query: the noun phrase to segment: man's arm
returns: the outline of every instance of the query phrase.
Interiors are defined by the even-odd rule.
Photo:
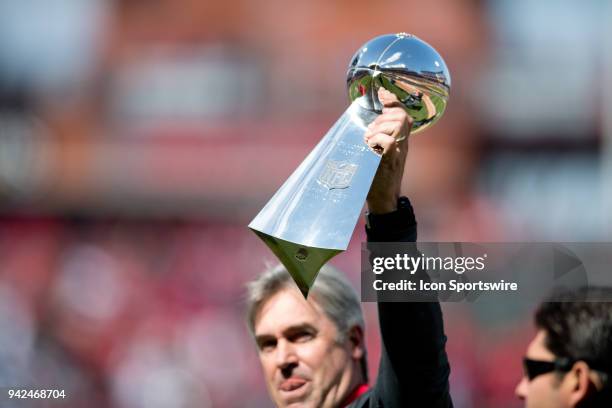
[[[382,356],[376,385],[370,396],[370,407],[452,407],[448,381],[450,369],[445,349],[446,337],[443,330],[442,315],[439,302],[378,302],[382,342]],[[366,230],[369,242],[415,242],[417,237],[416,222],[412,207],[408,200],[399,198],[404,167],[408,149],[408,138],[412,123],[411,119],[393,94],[381,88],[378,95],[384,107],[382,115],[370,125],[365,137],[366,143],[371,147],[383,151],[383,157],[367,199],[369,214]]]
[[[452,407],[448,381],[450,369],[445,349],[446,337],[443,330],[442,313],[438,302],[379,302],[378,306],[382,343],[382,353],[377,382],[370,398],[370,406],[399,407]],[[366,229],[369,242],[416,242],[416,224],[412,207],[407,202],[394,212],[382,215],[370,216],[369,225]]]

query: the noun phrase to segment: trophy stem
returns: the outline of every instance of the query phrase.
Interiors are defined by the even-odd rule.
[[[272,251],[286,268],[294,280],[304,297],[306,299],[319,271],[323,265],[343,250],[312,247],[303,245],[280,239],[262,232],[252,229],[265,243]]]

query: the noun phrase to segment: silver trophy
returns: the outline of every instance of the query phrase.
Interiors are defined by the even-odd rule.
[[[351,104],[318,144],[253,220],[249,226],[270,248],[288,270],[302,293],[306,298],[321,267],[335,255],[346,250],[382,156],[367,146],[363,138],[367,127],[382,111],[382,105],[377,96],[379,87],[383,87],[396,95],[413,119],[412,134],[422,131],[436,122],[445,110],[449,96],[450,74],[443,59],[430,45],[410,34],[400,33],[377,37],[363,45],[352,58],[347,75],[347,85]]]

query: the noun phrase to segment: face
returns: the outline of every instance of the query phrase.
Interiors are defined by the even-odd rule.
[[[572,406],[568,403],[569,399],[560,381],[557,373],[553,372],[549,372],[538,376],[530,380],[524,375],[521,381],[516,388],[516,395],[525,402],[525,408],[561,408],[570,407]],[[544,331],[540,330],[529,345],[526,353],[526,357],[534,360],[548,361],[552,361],[556,358],[545,346],[546,335]]]
[[[361,344],[357,344],[349,338],[342,343],[338,343],[338,332],[336,326],[323,312],[311,297],[306,301],[297,289],[288,288],[280,291],[265,302],[260,309],[255,320],[255,335],[261,361],[269,393],[278,407],[335,407],[344,400],[358,381],[359,360],[363,354]]]

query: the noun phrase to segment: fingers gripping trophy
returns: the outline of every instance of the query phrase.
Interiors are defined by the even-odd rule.
[[[268,246],[285,266],[306,298],[321,267],[335,255],[346,250],[385,149],[368,139],[368,126],[373,123],[391,101],[406,110],[412,120],[411,134],[423,131],[435,123],[445,111],[450,91],[450,74],[443,59],[430,45],[410,34],[401,33],[380,36],[369,41],[356,52],[348,67],[347,82],[350,105],[323,138],[253,220],[249,226]]]

